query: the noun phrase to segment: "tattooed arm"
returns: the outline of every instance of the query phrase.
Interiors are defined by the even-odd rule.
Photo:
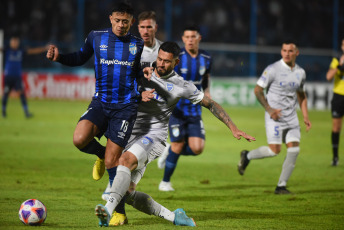
[[[275,109],[271,107],[270,106],[267,101],[264,94],[263,88],[258,85],[256,85],[254,89],[254,93],[255,93],[257,99],[263,107],[269,114],[272,119],[276,121],[281,117],[281,109]]]
[[[227,126],[231,131],[234,137],[239,140],[240,140],[242,135],[247,141],[255,141],[255,138],[238,129],[229,116],[223,108],[217,103],[205,95],[204,98],[198,103],[202,106],[210,110],[210,112]]]

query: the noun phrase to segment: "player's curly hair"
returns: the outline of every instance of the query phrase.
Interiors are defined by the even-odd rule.
[[[166,42],[165,42],[160,46],[159,50],[162,50],[166,52],[171,53],[173,54],[173,58],[177,58],[179,55],[181,50],[179,46],[176,42],[168,41]]]

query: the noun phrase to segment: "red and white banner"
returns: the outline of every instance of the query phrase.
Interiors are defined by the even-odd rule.
[[[74,74],[55,74],[45,73],[29,72],[23,74],[23,80],[27,96],[33,98],[48,98],[71,99],[91,99],[95,91],[95,79],[93,75],[88,75],[82,76]]]

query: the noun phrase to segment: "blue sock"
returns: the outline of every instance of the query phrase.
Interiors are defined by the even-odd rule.
[[[164,174],[163,181],[168,182],[169,182],[172,175],[176,167],[177,163],[178,160],[180,155],[175,153],[169,147],[169,154],[167,158],[166,157],[166,162]]]
[[[107,169],[107,170],[109,177],[110,187],[112,187],[112,184],[114,179],[116,175],[117,170],[117,166],[114,167],[109,169]]]
[[[181,155],[192,155],[194,156],[198,155],[194,153],[189,146],[190,145],[185,145],[185,148],[184,146],[182,153],[181,151]]]
[[[124,196],[120,202],[118,204],[115,209],[116,212],[123,214],[125,214],[125,204],[126,196]],[[109,169],[107,169],[109,176],[110,187],[111,186],[112,186],[114,178],[115,178],[117,170],[117,166]]]

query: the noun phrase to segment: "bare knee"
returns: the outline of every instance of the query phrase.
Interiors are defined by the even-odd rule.
[[[197,155],[201,154],[203,152],[205,143],[204,139],[197,137],[190,137],[188,141],[189,146],[193,153]]]
[[[177,153],[175,154],[180,154],[182,151],[184,147],[185,143],[184,141],[182,142],[172,142],[171,144],[171,148],[172,152]]]
[[[74,146],[75,146],[79,149],[83,149],[88,143],[87,138],[85,138],[85,136],[81,134],[78,134],[74,133],[73,138],[73,142]]]

